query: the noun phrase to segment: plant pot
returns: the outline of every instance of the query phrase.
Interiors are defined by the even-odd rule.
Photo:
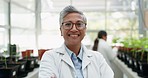
[[[139,66],[140,70],[138,73],[139,76],[146,78],[148,78],[148,64],[146,63],[139,62]]]
[[[7,69],[4,65],[0,67],[0,78],[17,78],[18,71],[19,65],[8,65]]]
[[[45,51],[46,53],[47,49],[39,49],[38,51],[39,59],[40,61],[42,57]]]
[[[127,59],[127,65],[129,68],[133,68],[133,58],[130,56],[126,57]]]
[[[36,60],[33,58],[29,57],[27,58],[23,58],[22,60],[27,62],[26,65],[26,72],[30,72],[31,71],[35,68],[35,64]]]
[[[132,61],[132,66],[133,64],[132,70],[138,73],[139,73],[140,69],[139,64],[140,60],[141,52],[134,52],[134,57]]]
[[[27,76],[28,72],[26,72],[26,65],[27,61],[19,60],[16,62],[10,62],[7,64],[12,65],[19,65],[18,72],[18,76],[19,78]]]
[[[139,52],[140,54],[140,58],[138,62],[139,68],[138,66],[139,72],[138,70],[138,75],[145,78],[148,78],[148,52],[144,51],[143,52]]]
[[[27,51],[22,51],[22,56],[23,58],[30,57],[33,52],[33,50],[25,50]]]
[[[39,62],[38,56],[33,56],[29,58],[34,59],[34,68],[38,68],[39,66],[38,62]]]

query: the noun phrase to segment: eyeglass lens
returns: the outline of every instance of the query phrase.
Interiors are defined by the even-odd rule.
[[[78,22],[74,23],[70,22],[65,22],[61,24],[64,26],[64,29],[70,29],[75,25],[77,29],[82,30],[80,29],[84,29],[86,24],[82,22]]]

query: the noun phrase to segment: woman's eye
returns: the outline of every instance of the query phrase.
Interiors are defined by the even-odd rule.
[[[75,24],[78,26],[79,26],[83,25],[80,23]]]
[[[68,26],[71,26],[71,23],[67,23],[64,25]]]

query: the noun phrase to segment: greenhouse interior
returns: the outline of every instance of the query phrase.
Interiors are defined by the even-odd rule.
[[[60,47],[64,43],[64,39],[61,35],[59,20],[60,11],[66,6],[71,5],[75,7],[83,12],[87,19],[87,28],[85,36],[82,42],[88,49],[92,49],[95,40],[99,31],[103,30],[107,32],[107,39],[106,41],[115,53],[114,59],[112,61],[112,65],[116,68],[113,70],[114,74],[114,78],[148,78],[148,0],[0,0],[0,78],[43,78],[39,76],[40,70],[39,72],[40,65],[44,52]],[[12,70],[12,68],[8,69],[9,66],[14,67]],[[60,76],[56,78],[61,78]],[[104,78],[103,76],[99,78]],[[95,72],[98,73],[100,72]],[[78,78],[80,77],[75,77]]]

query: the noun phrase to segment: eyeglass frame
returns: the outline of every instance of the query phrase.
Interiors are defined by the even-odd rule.
[[[85,22],[82,22],[82,21],[78,21],[79,22],[73,23],[74,22],[68,21],[68,22],[63,22],[61,26],[63,26],[64,29],[66,29],[66,30],[71,30],[75,24],[75,26],[77,30],[82,30],[85,29],[87,24]],[[63,25],[64,23],[71,23],[72,26],[71,27],[69,26],[69,29],[68,28],[67,29],[65,28],[65,25]],[[79,26],[77,25],[78,23],[83,23],[84,27],[81,29],[78,28]],[[67,26],[68,27],[68,26]],[[82,26],[81,27],[82,27]]]

